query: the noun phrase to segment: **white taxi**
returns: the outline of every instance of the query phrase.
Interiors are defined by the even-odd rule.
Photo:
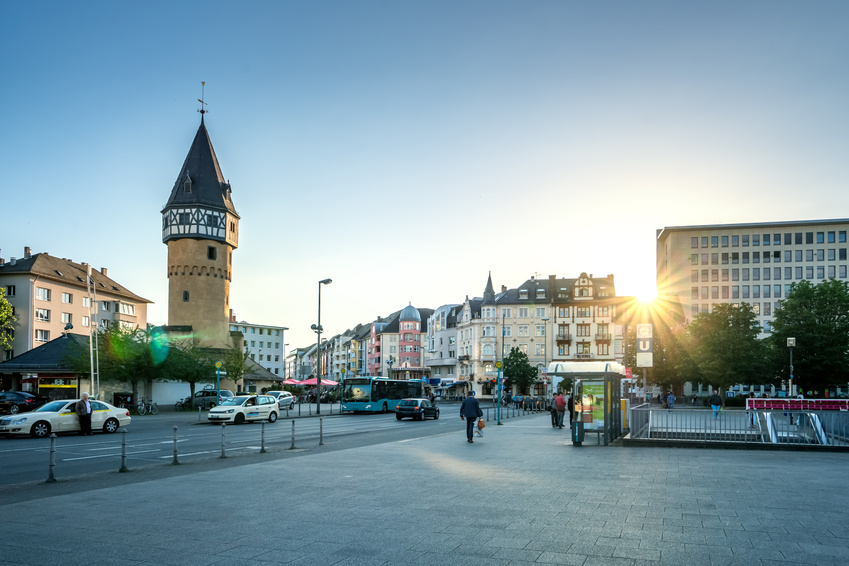
[[[79,419],[75,411],[75,406],[78,399],[52,401],[40,407],[34,411],[15,415],[5,416],[0,420],[0,434],[29,434],[36,437],[46,437],[52,433],[73,432],[80,432]],[[115,433],[120,427],[129,425],[131,421],[128,409],[122,409],[101,401],[91,400],[92,412],[92,431],[101,430],[106,433]]]
[[[220,405],[212,408],[208,413],[207,417],[210,422],[218,422],[240,424],[249,421],[255,421],[268,420],[271,424],[277,421],[279,409],[278,402],[274,397],[269,395],[251,395],[225,398]]]

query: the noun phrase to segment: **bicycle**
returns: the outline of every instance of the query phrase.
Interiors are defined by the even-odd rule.
[[[179,400],[175,404],[175,411],[180,411],[190,409],[192,408],[191,403],[191,397],[187,397],[187,398]]]
[[[144,415],[149,412],[152,416],[158,414],[158,405],[151,400],[147,400],[144,398],[142,398],[138,405],[136,409],[139,415]]]

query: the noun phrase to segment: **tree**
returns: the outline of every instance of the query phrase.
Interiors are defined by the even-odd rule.
[[[712,312],[698,314],[688,327],[689,342],[687,346],[690,356],[703,380],[715,387],[726,388],[738,383],[763,383],[770,379],[767,344],[758,339],[760,326],[750,305],[743,303],[738,306],[731,304],[715,304]]]
[[[520,392],[531,389],[530,388],[538,374],[537,369],[529,363],[528,356],[517,348],[515,346],[503,361],[503,370],[505,378],[505,387],[510,388],[515,385]]]
[[[147,383],[161,376],[162,371],[154,361],[151,350],[150,335],[146,330],[124,328],[116,323],[98,331],[95,336],[98,341],[99,381],[113,381],[130,383],[134,396],[139,384]],[[76,373],[91,374],[89,348],[75,347],[69,354],[69,362]]]
[[[13,309],[11,305],[5,297],[5,289],[0,287],[0,347],[5,350],[12,350],[13,334],[13,325],[17,320],[13,315]]]
[[[794,380],[805,390],[822,392],[829,384],[846,383],[849,375],[849,283],[833,279],[815,285],[806,280],[793,284],[790,292],[774,313],[773,332],[768,340],[772,346],[776,371],[782,378],[789,379],[789,353],[787,345],[787,337],[796,338],[794,353]]]
[[[233,347],[225,351],[222,362],[223,368],[226,372],[228,379],[232,380],[238,389],[238,381],[242,380],[245,374],[246,362],[248,358],[248,351]]]
[[[649,384],[659,384],[664,390],[680,388],[687,382],[698,379],[698,371],[688,352],[689,337],[687,331],[687,323],[665,315],[664,310],[646,312],[642,319],[652,324],[652,368],[637,367],[636,358],[636,321],[629,324],[626,332],[624,346],[625,350],[624,365],[632,368],[635,373],[639,375],[638,386]]]
[[[207,382],[216,372],[214,362],[210,357],[208,352],[195,346],[191,340],[186,340],[171,346],[163,366],[162,378],[187,382],[190,386],[190,395],[194,396],[196,383],[201,382]]]

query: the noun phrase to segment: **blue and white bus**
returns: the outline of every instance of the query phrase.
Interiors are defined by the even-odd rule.
[[[343,383],[342,406],[342,411],[361,412],[394,412],[396,406],[403,398],[421,398],[423,394],[423,383],[419,380],[395,380],[379,377],[357,377],[345,379]]]

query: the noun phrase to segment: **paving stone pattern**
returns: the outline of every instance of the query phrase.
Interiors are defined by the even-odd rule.
[[[829,453],[589,446],[572,447],[567,430],[553,430],[545,414],[507,420],[504,426],[487,426],[484,438],[468,445],[460,419],[455,433],[346,450],[322,451],[321,447],[288,459],[207,471],[105,488],[81,481],[79,492],[2,505],[2,564],[107,564],[380,566],[401,564],[515,566],[535,564],[732,566],[810,564],[849,564],[849,454]]]

